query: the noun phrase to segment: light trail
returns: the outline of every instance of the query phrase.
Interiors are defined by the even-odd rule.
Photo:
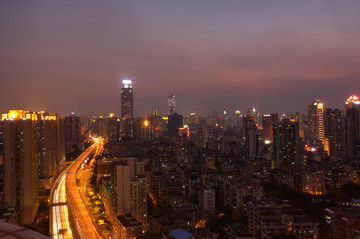
[[[52,209],[52,238],[57,239],[69,239],[73,238],[71,229],[69,221],[68,209],[66,204],[66,193],[65,184],[66,174],[64,173],[59,176],[59,177],[55,185],[56,186],[53,192]]]
[[[51,238],[57,239],[88,238],[103,238],[97,231],[92,221],[92,218],[89,214],[82,199],[76,183],[76,173],[79,169],[86,158],[93,150],[98,148],[99,140],[94,138],[95,143],[85,151],[66,169],[59,175],[55,182],[50,194],[50,206],[51,204],[50,213],[50,232]],[[72,232],[76,230],[76,233]]]

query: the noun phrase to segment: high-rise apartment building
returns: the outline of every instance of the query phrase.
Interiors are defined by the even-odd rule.
[[[203,206],[202,209],[205,213],[209,213],[210,214],[215,213],[215,208],[216,200],[215,193],[215,189],[208,187],[207,187],[203,189],[202,194],[201,200],[200,204]]]
[[[316,145],[316,142],[321,142],[324,138],[324,104],[318,100],[310,105],[309,104],[308,111],[308,138],[309,142],[307,142],[311,145]]]
[[[3,153],[3,121],[0,120],[0,211],[3,207],[3,203],[4,199],[3,197],[4,183],[4,172]]]
[[[268,114],[266,114],[262,116],[262,135],[263,139],[272,139],[272,125],[271,116]]]
[[[81,133],[81,118],[76,116],[72,113],[69,117],[65,117],[65,137],[66,149],[66,153],[72,153],[78,150],[82,150],[83,148],[82,138]]]
[[[245,142],[247,151],[247,155],[248,159],[255,158],[258,156],[259,150],[259,130],[257,126],[255,121],[252,119],[251,119],[247,121],[247,125],[245,131],[246,133],[245,138]]]
[[[175,94],[173,94],[169,96],[168,99],[168,115],[171,115],[175,113]]]
[[[147,221],[147,196],[144,163],[142,160],[132,157],[127,157],[115,161],[115,165],[113,170],[113,181],[116,186],[116,191],[114,197],[116,204],[116,211],[118,216],[130,213],[137,221],[142,223],[145,232],[146,229]]]
[[[38,142],[37,119],[37,114],[26,111],[18,110],[10,110],[9,113],[2,114],[4,143],[4,206],[7,208],[14,208],[18,212],[19,222],[22,225],[33,223],[37,212],[38,206]]]
[[[324,128],[325,136],[329,141],[329,152],[328,152],[331,157],[340,157],[342,154],[342,147],[341,142],[342,142],[341,138],[342,138],[344,134],[342,126],[342,121],[344,121],[344,117],[342,115],[341,110],[337,109],[331,110],[333,109],[329,108],[325,110],[324,115]]]
[[[343,131],[342,133],[344,134],[343,139],[343,150],[346,149],[343,155],[348,157],[352,157],[356,155],[356,151],[358,150],[360,142],[359,141],[359,108],[352,107],[354,108],[348,108],[345,113],[346,113],[345,117],[342,127],[343,125]]]
[[[132,118],[134,117],[133,112],[133,92],[132,81],[127,79],[126,79],[122,81],[121,98],[121,117],[126,119],[128,118]]]
[[[235,131],[237,134],[241,134],[242,132],[242,116],[240,111],[238,109],[236,112],[235,110],[235,114],[234,127]]]
[[[277,123],[278,121],[278,114],[276,113],[272,113],[274,114],[266,114],[262,116],[262,130],[263,128],[262,134],[262,138],[266,140],[273,140],[273,134],[272,129],[273,123]]]
[[[106,133],[108,140],[108,142],[115,143],[113,142],[118,142],[120,139],[120,119],[116,116],[111,114],[110,116],[106,118]]]
[[[295,164],[299,162],[300,155],[299,130],[299,126],[297,122],[292,122],[286,118],[279,122],[273,124],[273,158],[275,166],[276,167],[288,172],[291,172]]]
[[[64,120],[59,118],[58,114],[52,113],[43,112],[39,112],[37,116],[38,120],[38,130],[39,140],[38,144],[39,148],[39,178],[47,178],[54,177],[61,169],[65,162],[65,137]]]
[[[360,142],[360,125],[359,121],[360,115],[360,100],[358,96],[356,95],[351,95],[347,100],[345,104],[345,113],[348,118],[350,118],[352,126],[353,134],[354,139],[356,144],[359,144]]]

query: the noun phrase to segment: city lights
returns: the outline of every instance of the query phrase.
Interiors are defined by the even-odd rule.
[[[360,1],[305,0],[301,1],[215,1],[197,0],[172,3],[161,1],[34,1],[23,4],[13,1],[0,1],[0,87],[0,237],[68,239],[201,238],[347,238],[360,238],[360,77],[359,24]]]

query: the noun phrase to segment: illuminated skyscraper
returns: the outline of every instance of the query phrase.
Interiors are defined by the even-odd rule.
[[[122,81],[121,98],[121,117],[126,119],[135,117],[134,116],[133,113],[133,92],[132,81],[127,79],[126,79]]]
[[[3,124],[4,146],[4,206],[7,208],[15,208],[19,216],[19,223],[22,225],[33,223],[37,213],[38,205],[38,142],[37,119],[37,114],[26,111],[18,110],[10,110],[10,112],[2,115]]]
[[[324,138],[324,107],[323,103],[318,100],[310,105],[309,104],[308,113],[308,124],[309,122],[308,129],[308,137],[310,145],[314,145],[314,141],[322,141]]]
[[[175,95],[173,94],[169,96],[168,99],[168,115],[173,115],[175,112]]]

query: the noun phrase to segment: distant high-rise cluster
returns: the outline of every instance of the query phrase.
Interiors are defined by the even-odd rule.
[[[212,116],[199,116],[194,112],[184,116],[175,111],[175,94],[170,95],[161,115],[155,110],[143,117],[134,117],[132,80],[123,80],[121,91],[121,112],[120,116],[111,113],[107,116],[92,117],[71,115],[62,119],[55,113],[12,110],[2,115],[0,123],[0,176],[1,208],[15,211],[13,222],[21,224],[32,224],[36,218],[40,200],[53,185],[53,179],[57,177],[65,162],[65,152],[69,160],[74,160],[89,145],[93,137],[102,138],[93,160],[80,166],[81,170],[93,169],[91,177],[77,172],[78,179],[84,176],[91,185],[85,188],[91,205],[96,202],[97,207],[104,206],[104,211],[95,221],[101,225],[108,224],[109,235],[116,235],[122,238],[131,238],[154,234],[169,234],[174,227],[197,234],[197,238],[211,238],[209,230],[195,230],[195,228],[209,228],[208,220],[217,220],[222,217],[222,210],[229,209],[226,213],[235,218],[246,216],[241,224],[233,223],[226,228],[228,237],[234,238],[238,228],[248,238],[256,237],[277,238],[283,237],[316,238],[322,228],[303,211],[292,206],[290,202],[269,196],[266,192],[281,185],[308,195],[312,204],[317,203],[317,196],[340,191],[348,182],[360,185],[360,100],[357,95],[351,95],[346,101],[343,109],[329,109],[325,102],[318,100],[304,104],[305,114],[297,112],[288,114],[268,113],[262,114],[252,106],[243,114],[238,110],[231,113],[227,110],[214,110]],[[112,225],[101,215],[110,215]],[[78,185],[80,193],[84,189]],[[271,223],[267,214],[271,214]]]

